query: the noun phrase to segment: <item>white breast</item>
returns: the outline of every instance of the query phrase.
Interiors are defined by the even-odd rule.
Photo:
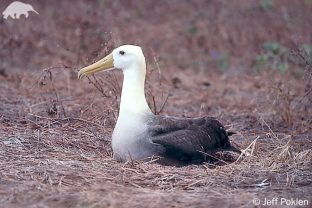
[[[114,154],[115,159],[122,161],[125,161],[131,156],[132,159],[137,160],[141,159],[146,156],[149,157],[151,153],[146,155],[146,152],[150,152],[149,147],[147,146],[152,145],[149,139],[147,130],[147,125],[145,122],[144,116],[133,115],[130,113],[126,114],[120,115],[116,124],[112,137],[112,147]]]

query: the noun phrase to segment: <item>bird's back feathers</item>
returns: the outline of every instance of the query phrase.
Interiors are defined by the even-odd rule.
[[[162,116],[157,115],[149,123],[149,132],[152,142],[159,144],[165,147],[165,157],[173,158],[182,161],[187,161],[193,163],[197,163],[211,160],[210,154],[222,150],[227,150],[237,152],[241,151],[230,144],[228,134],[224,127],[219,121],[212,117],[188,118],[181,118]]]

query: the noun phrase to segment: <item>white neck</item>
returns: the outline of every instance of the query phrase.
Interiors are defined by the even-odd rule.
[[[153,114],[152,113],[147,103],[145,96],[144,90],[145,80],[146,66],[144,62],[142,63],[137,65],[133,65],[129,68],[123,70],[124,77],[122,90],[120,106],[119,117],[122,117],[128,115],[132,113],[138,116],[142,115],[151,114]],[[134,118],[126,118],[130,120]]]

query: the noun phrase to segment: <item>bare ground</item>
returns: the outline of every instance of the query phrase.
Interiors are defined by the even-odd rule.
[[[239,1],[232,3],[225,1],[183,1],[178,5],[162,1],[147,1],[141,4],[135,2],[123,3],[119,1],[98,2],[78,1],[74,6],[68,2],[28,1],[42,14],[39,18],[35,16],[15,22],[11,20],[1,20],[0,37],[4,47],[0,49],[0,206],[5,207],[200,207],[255,207],[253,199],[258,198],[262,200],[277,197],[307,199],[312,204],[312,122],[310,65],[300,72],[293,63],[287,72],[281,73],[273,68],[257,71],[253,68],[255,56],[262,51],[261,46],[266,40],[276,40],[292,49],[300,43],[312,43],[308,21],[312,18],[311,12],[312,5],[303,1],[275,2],[273,11],[261,11],[261,1]],[[113,161],[110,143],[110,138],[118,113],[118,102],[122,77],[119,72],[100,74],[88,80],[80,81],[75,78],[79,66],[89,63],[103,55],[114,46],[126,43],[142,44],[148,60],[147,92],[151,108],[164,114],[180,116],[198,116],[205,115],[216,116],[229,128],[238,132],[230,140],[246,152],[233,163],[193,165],[184,167],[162,166],[152,161],[146,163],[131,161],[124,164]],[[229,67],[222,71],[209,55],[215,51],[230,53]],[[285,10],[291,21],[283,20]],[[1,3],[1,9],[10,2],[5,1]]]

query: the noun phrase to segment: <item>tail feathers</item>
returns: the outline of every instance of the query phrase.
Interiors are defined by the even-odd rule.
[[[231,144],[224,149],[226,150],[231,151],[239,153],[241,153],[241,150],[240,149],[236,147]],[[227,135],[230,136],[237,134],[237,132],[233,131],[226,131]]]
[[[226,131],[228,136],[231,136],[237,134],[237,132],[233,131]]]

